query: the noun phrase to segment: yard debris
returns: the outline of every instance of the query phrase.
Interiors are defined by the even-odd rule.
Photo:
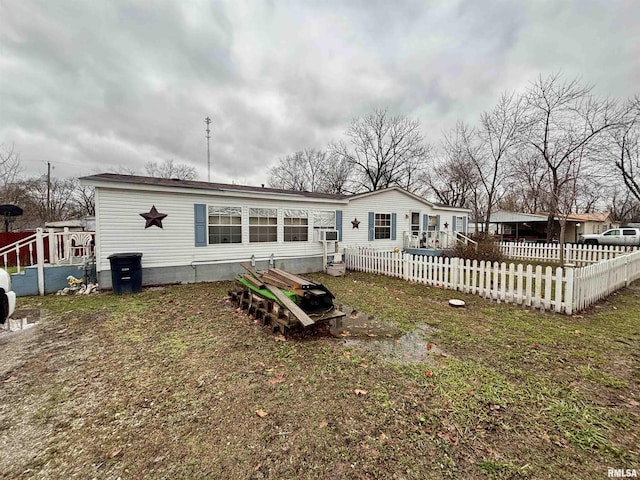
[[[267,416],[268,414],[267,412],[261,409],[258,410],[257,409],[255,413],[261,418],[263,418]]]
[[[450,306],[458,308],[463,307],[465,307],[465,303],[463,300],[457,299],[450,299],[449,302],[448,302]]]
[[[274,332],[279,330],[283,336],[293,327],[300,325],[307,327],[323,322],[341,319],[345,314],[335,308],[333,303],[334,295],[323,285],[302,277],[277,268],[270,268],[266,271],[258,271],[246,262],[240,265],[248,272],[239,276],[237,280],[239,285],[236,289],[229,292],[231,299],[239,304],[240,308],[245,309],[264,325],[270,324]]]
[[[368,391],[367,390],[359,389],[355,389],[354,392],[357,396],[362,396],[367,395]]]
[[[99,292],[98,291],[99,285],[96,283],[91,283],[85,284],[83,279],[79,279],[69,275],[67,278],[68,284],[69,286],[56,292],[56,295],[87,295]]]

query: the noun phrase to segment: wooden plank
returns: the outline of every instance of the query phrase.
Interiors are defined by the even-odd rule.
[[[267,273],[262,276],[262,280],[264,283],[288,290],[299,290],[300,285],[292,285],[284,281],[278,277],[275,277]]]
[[[264,283],[259,279],[250,274],[243,274],[242,277],[257,288],[264,288]]]
[[[293,282],[302,286],[309,285],[315,285],[315,283],[303,277],[297,276],[299,275],[292,274],[283,270],[275,268],[270,268],[268,272],[275,272],[277,275],[290,280]]]
[[[312,325],[315,323],[303,310],[276,287],[267,283],[266,287],[270,292],[274,294],[280,303],[292,313],[305,327]]]
[[[257,279],[261,279],[261,274],[256,270],[248,263],[244,262],[240,263],[240,265],[252,275]]]
[[[323,290],[319,289],[307,289],[309,290],[304,290],[304,292],[314,296],[323,296],[327,295],[327,292]]]

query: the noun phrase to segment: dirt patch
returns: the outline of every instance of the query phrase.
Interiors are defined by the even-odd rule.
[[[332,335],[343,339],[344,346],[357,349],[363,352],[378,355],[383,361],[392,362],[425,362],[448,356],[441,348],[434,343],[437,329],[427,325],[421,325],[415,330],[411,332],[403,332],[391,321],[380,319],[369,313],[360,311],[348,305],[339,305],[338,309],[344,312],[346,316],[334,325],[330,331]]]

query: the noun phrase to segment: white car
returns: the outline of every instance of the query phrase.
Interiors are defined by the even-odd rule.
[[[0,324],[4,325],[7,320],[13,313],[15,309],[16,299],[15,292],[11,291],[11,278],[8,272],[1,268],[0,269]]]

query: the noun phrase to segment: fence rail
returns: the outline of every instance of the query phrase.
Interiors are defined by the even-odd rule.
[[[57,231],[53,229],[45,230],[38,228],[34,234],[13,243],[0,249],[0,257],[6,269],[9,265],[10,254],[16,254],[16,269],[18,274],[23,267],[37,265],[38,289],[40,295],[44,295],[44,268],[45,264],[55,265],[60,264],[82,264],[86,262],[93,256],[95,232],[73,232],[66,228],[62,231]],[[20,252],[28,252],[26,263],[22,265]]]
[[[616,258],[622,255],[626,255],[634,251],[638,251],[638,247],[630,246],[615,246],[572,244],[568,243],[564,245],[564,259],[565,263],[572,264],[579,267],[594,264],[602,261]],[[510,259],[539,261],[546,262],[560,262],[560,245],[552,243],[541,244],[531,243],[499,242],[499,247],[501,252]]]
[[[492,300],[562,313],[570,314],[585,308],[640,277],[640,251],[624,255],[582,268],[541,266],[486,262],[408,254],[403,252],[365,248],[346,248],[345,253],[346,269],[387,275],[415,282],[478,295]]]

